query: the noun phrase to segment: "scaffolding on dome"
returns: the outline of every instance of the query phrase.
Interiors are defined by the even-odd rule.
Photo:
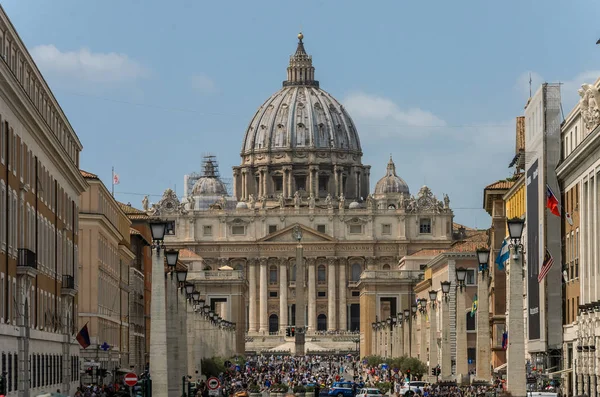
[[[203,157],[202,166],[202,173],[193,172],[185,177],[184,196],[188,197],[192,192],[197,181],[202,178],[215,178],[224,184],[226,191],[225,200],[226,204],[224,210],[235,209],[237,202],[235,198],[230,196],[232,182],[231,178],[222,179],[220,176],[219,166],[218,161],[215,155],[211,153],[205,153],[201,156]],[[198,210],[208,210],[214,204],[222,202],[224,196],[216,195],[200,195],[195,197],[196,202],[195,209]]]

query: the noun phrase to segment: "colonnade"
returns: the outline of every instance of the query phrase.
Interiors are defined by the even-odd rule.
[[[324,170],[318,165],[305,166],[300,169],[295,169],[290,165],[283,166],[261,166],[253,169],[249,168],[236,168],[233,173],[234,179],[234,196],[242,201],[248,200],[251,193],[255,199],[265,196],[275,198],[276,194],[282,193],[285,198],[291,199],[296,191],[301,189],[294,180],[295,176],[305,177],[305,185],[303,190],[309,195],[319,198],[319,180],[320,176],[328,177],[327,190],[335,199],[343,194],[357,198],[368,195],[370,172],[370,166],[354,167],[336,165],[332,169]],[[280,175],[282,180],[281,190],[276,191],[271,180],[272,175]]]
[[[279,331],[284,331],[290,324],[288,317],[288,304],[293,303],[288,297],[288,287],[297,288],[291,274],[290,258],[278,258],[275,264],[267,257],[252,259],[248,260],[249,312],[249,333],[265,334],[269,333],[269,315],[274,313],[269,312],[268,300],[269,272],[270,266],[277,266],[279,287],[278,291],[279,303]],[[327,331],[346,331],[348,319],[347,308],[347,262],[346,258],[329,257],[324,259],[327,273],[327,313],[319,313],[317,309],[317,268],[322,262],[316,258],[305,258],[308,275],[307,285],[302,286],[308,289],[307,297],[308,315],[308,332],[317,331],[317,316],[323,314],[327,315]],[[288,267],[290,267],[290,280],[288,280]],[[257,300],[259,308],[257,312]]]

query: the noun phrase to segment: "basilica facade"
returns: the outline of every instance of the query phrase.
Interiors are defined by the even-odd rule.
[[[233,168],[233,186],[230,190],[220,178],[215,158],[206,157],[203,172],[186,176],[184,194],[180,198],[169,188],[158,203],[151,204],[144,200],[144,208],[149,214],[171,222],[165,245],[181,250],[180,259],[189,264],[188,281],[196,284],[206,302],[225,319],[237,323],[238,340],[246,340],[246,347],[253,350],[280,348],[285,344],[285,329],[295,324],[296,288],[303,288],[307,304],[305,309],[308,338],[312,335],[349,335],[360,332],[362,340],[370,331],[372,322],[401,311],[411,305],[409,289],[416,279],[406,272],[421,272],[418,262],[413,269],[396,270],[402,258],[423,249],[445,249],[451,244],[453,236],[453,215],[447,195],[439,200],[426,185],[413,194],[404,180],[399,176],[391,156],[385,170],[375,170],[382,175],[371,192],[370,166],[362,163],[362,150],[357,128],[344,107],[330,94],[320,88],[310,56],[305,51],[302,34],[299,34],[296,52],[290,58],[283,87],[261,105],[249,123],[242,141],[240,165]],[[292,231],[297,226],[301,228],[305,270],[304,285],[296,285],[296,242]],[[360,302],[371,302],[367,311]]]

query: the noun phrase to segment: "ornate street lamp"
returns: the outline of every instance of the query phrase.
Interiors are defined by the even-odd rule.
[[[462,292],[463,287],[465,286],[465,281],[467,273],[467,269],[463,267],[461,267],[456,269],[456,273],[457,283],[460,290]]]
[[[185,285],[185,291],[187,296],[191,295],[194,291],[195,288],[193,284],[189,283],[188,283],[186,284]]]
[[[404,309],[403,311],[404,319],[407,323],[410,319],[410,313],[411,313],[410,309]]]
[[[386,321],[388,327],[391,328],[392,320],[391,322],[391,317],[389,317]]]
[[[413,304],[411,307],[411,311],[414,318],[416,318],[416,315],[418,308],[416,304]]]
[[[507,224],[509,232],[509,236],[511,241],[510,248],[516,247],[518,251],[522,250],[523,246],[521,243],[521,239],[524,227],[525,220],[521,218],[516,217],[509,220],[507,220]]]
[[[165,255],[168,267],[171,269],[175,269],[178,260],[179,252],[178,250],[170,249],[166,251],[165,250]]]
[[[396,314],[398,315],[397,316],[398,324],[400,325],[402,323],[403,319],[403,314],[404,313],[400,312]]]
[[[433,309],[435,309],[437,300],[437,291],[433,290],[431,290],[428,292],[430,301]]]
[[[449,299],[449,295],[451,284],[451,282],[449,281],[443,281],[440,283],[443,296],[444,299],[447,303]]]
[[[187,270],[179,270],[181,271],[177,271],[176,276],[177,274],[177,280],[179,284],[180,285],[184,285],[186,281],[187,275]]]
[[[200,292],[196,291],[195,290],[192,294],[192,298],[195,302],[199,302],[200,294]]]
[[[154,221],[150,222],[150,226],[153,243],[153,248],[159,249],[165,247],[161,244],[164,240],[164,236],[166,232],[167,222],[161,221]]]
[[[490,253],[489,249],[483,248],[481,248],[476,250],[479,266],[479,271],[482,275],[482,279],[485,274],[489,272],[489,259]]]
[[[419,312],[423,314],[424,314],[427,312],[426,308],[427,300],[424,298],[419,298],[417,302]]]

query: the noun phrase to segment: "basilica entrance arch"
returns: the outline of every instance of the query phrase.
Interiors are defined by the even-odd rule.
[[[275,333],[279,331],[279,319],[276,313],[269,316],[269,333]]]
[[[320,314],[317,318],[317,331],[326,331],[327,329],[327,316],[324,314]]]

